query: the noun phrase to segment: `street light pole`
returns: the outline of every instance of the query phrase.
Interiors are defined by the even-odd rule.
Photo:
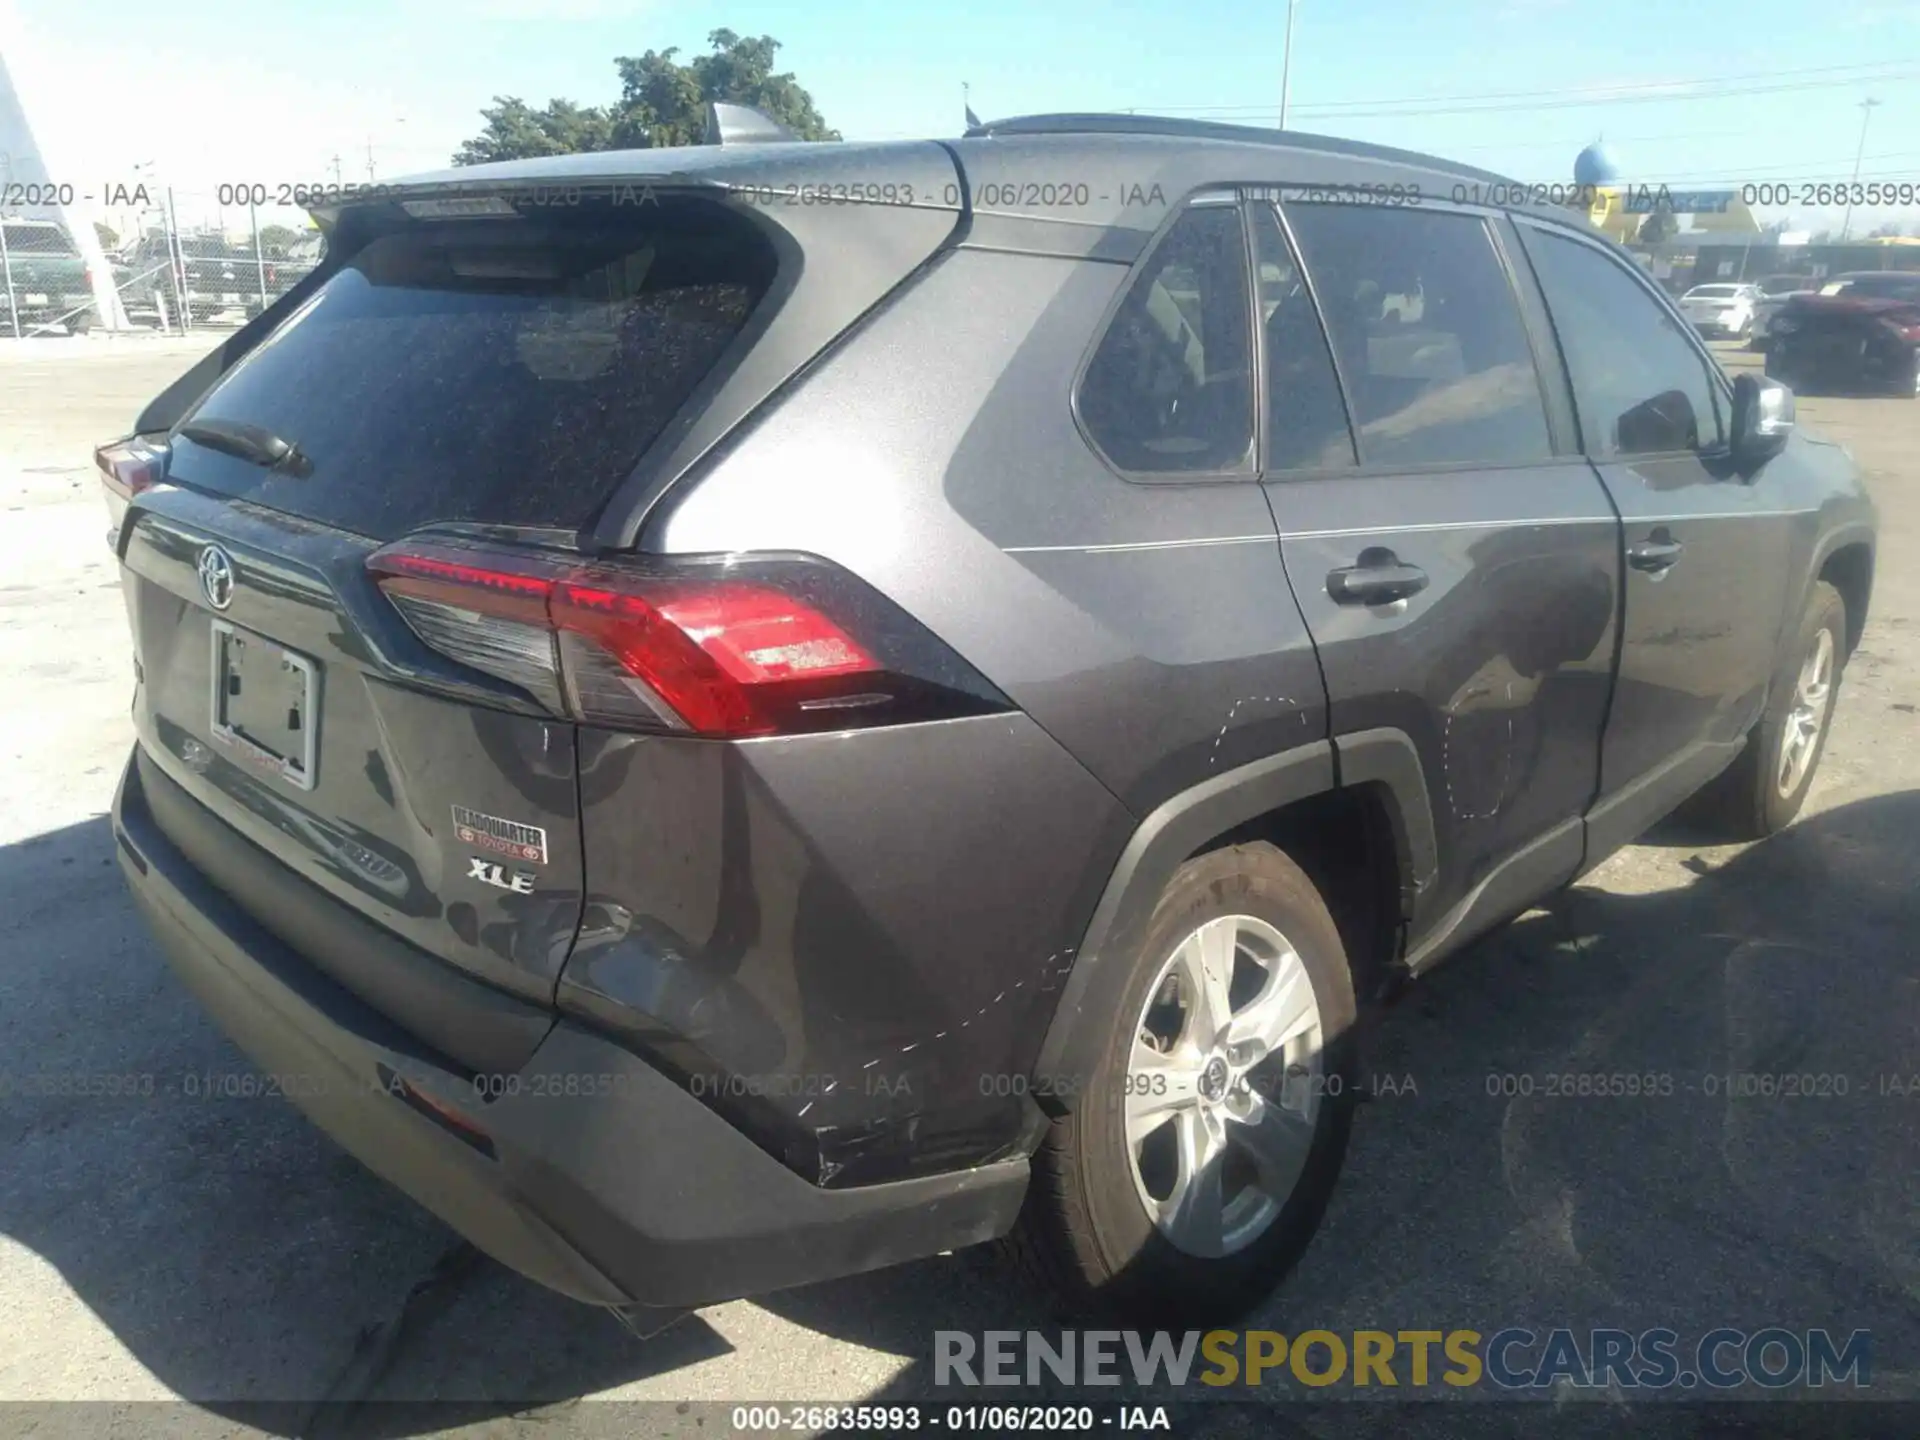
[[[1283,58],[1282,82],[1279,123],[1279,128],[1284,131],[1287,125],[1291,53],[1294,22],[1295,0],[1287,0],[1287,17]]]
[[[1840,240],[1843,244],[1847,240],[1850,230],[1851,213],[1853,206],[1853,191],[1858,182],[1871,111],[1881,103],[1876,99],[1869,97],[1862,101],[1863,120],[1859,139]]]

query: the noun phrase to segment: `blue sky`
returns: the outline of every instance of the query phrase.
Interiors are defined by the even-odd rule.
[[[209,0],[157,7],[149,0],[13,0],[0,39],[55,169],[115,178],[144,161],[184,193],[232,181],[325,180],[339,154],[346,179],[384,176],[441,165],[494,94],[604,102],[617,94],[611,56],[670,46],[699,51],[714,27],[779,38],[784,62],[812,92],[828,120],[852,139],[958,133],[964,80],[982,117],[1061,109],[1200,111],[1271,125],[1278,111],[1285,0],[984,0],[938,5],[819,0],[801,7],[750,0]],[[1920,181],[1920,4],[1881,0],[1575,3],[1571,0],[1301,0],[1296,10],[1291,125],[1426,150],[1527,179],[1564,180],[1580,146],[1602,134],[1631,177],[1680,185],[1848,179],[1867,95],[1881,100],[1868,130],[1863,178]],[[1890,218],[1920,224],[1920,211],[1856,213],[1856,230]]]

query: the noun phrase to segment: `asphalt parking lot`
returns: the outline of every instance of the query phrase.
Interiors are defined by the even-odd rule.
[[[1363,1110],[1347,1172],[1323,1230],[1292,1282],[1250,1323],[1286,1331],[1531,1326],[1872,1330],[1875,1394],[1920,1398],[1920,713],[1920,401],[1816,398],[1801,402],[1801,422],[1847,445],[1869,473],[1884,525],[1875,603],[1808,809],[1791,831],[1757,847],[1707,847],[1671,824],[1417,986],[1380,1029],[1372,1062],[1391,1088]],[[248,1068],[170,975],[122,889],[105,812],[130,738],[125,624],[89,456],[199,350],[189,341],[28,343],[0,357],[0,1071],[16,1076],[150,1075],[150,1096],[0,1095],[0,1401],[193,1401],[166,1414],[245,1426],[249,1402],[439,1400],[484,1429],[531,1408],[559,1435],[588,1415],[583,1399],[853,1401],[930,1395],[933,1331],[1051,1325],[996,1272],[968,1255],[701,1312],[648,1341],[465,1252],[441,1224],[364,1172],[280,1099],[194,1099],[183,1078]],[[1553,1099],[1489,1094],[1490,1077],[1575,1072],[1669,1073],[1676,1086],[1666,1098]],[[1733,1071],[1845,1077],[1845,1095],[1709,1097],[1703,1078]],[[1312,1433],[1394,1434],[1392,1414],[1350,1405],[1350,1417],[1298,1419]],[[382,1411],[383,1433],[416,1433],[448,1423],[447,1412]],[[678,1412],[670,1404],[625,1433],[669,1433]],[[1758,358],[1721,346],[1732,369]]]

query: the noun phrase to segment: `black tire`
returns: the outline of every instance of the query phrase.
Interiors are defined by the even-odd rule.
[[[1039,1149],[1022,1214],[1002,1248],[1061,1310],[1176,1328],[1229,1322],[1266,1297],[1295,1265],[1319,1224],[1343,1163],[1359,1081],[1354,1030],[1356,1007],[1352,976],[1340,935],[1318,891],[1295,862],[1270,844],[1253,843],[1216,850],[1189,861],[1174,875],[1154,911],[1137,951],[1123,961],[1133,967],[1121,1002],[1114,1012],[1091,1022],[1105,1026],[1101,1056],[1071,1112],[1053,1122]],[[1276,1217],[1245,1247],[1215,1259],[1180,1250],[1154,1225],[1137,1190],[1125,1130],[1124,1096],[1130,1056],[1150,990],[1182,940],[1207,921],[1229,915],[1253,916],[1277,929],[1300,958],[1319,1008],[1322,1039],[1318,1110],[1298,1178]]]
[[[1797,816],[1812,785],[1828,737],[1846,659],[1846,613],[1844,599],[1829,583],[1816,582],[1799,626],[1785,652],[1770,685],[1766,707],[1735,761],[1693,799],[1686,809],[1686,816],[1729,840],[1761,839],[1786,827]],[[1784,735],[1795,708],[1800,671],[1825,633],[1832,648],[1832,666],[1811,759],[1793,789],[1783,794],[1779,781]]]

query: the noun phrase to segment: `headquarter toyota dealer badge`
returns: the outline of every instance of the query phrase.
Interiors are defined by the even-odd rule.
[[[548,859],[546,831],[540,827],[528,825],[455,805],[451,809],[456,835],[463,843],[523,861],[544,864]]]

